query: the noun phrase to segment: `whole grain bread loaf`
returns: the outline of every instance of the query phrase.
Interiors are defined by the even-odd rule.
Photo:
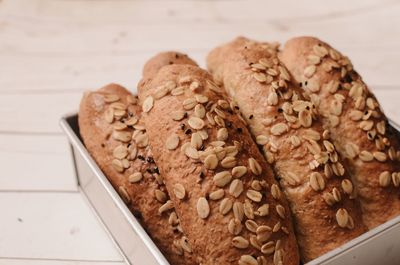
[[[236,102],[252,133],[257,143],[262,150],[267,160],[272,166],[289,201],[295,222],[295,228],[302,258],[305,263],[339,246],[361,234],[366,230],[362,222],[358,202],[354,200],[355,196],[353,186],[338,154],[329,137],[330,131],[323,129],[320,116],[311,101],[304,97],[301,89],[293,82],[290,75],[278,58],[277,53],[278,44],[272,43],[262,43],[240,37],[227,44],[220,46],[209,53],[207,60],[208,67],[217,82],[221,83],[232,98]]]
[[[264,264],[298,264],[299,258],[288,206],[285,198],[274,179],[272,172],[254,143],[241,117],[236,113],[237,107],[225,99],[223,91],[215,84],[207,72],[193,65],[168,65],[163,67],[153,76],[146,76],[147,81],[140,82],[139,97],[143,105],[143,116],[153,154],[180,219],[180,223],[194,252],[202,265],[227,264],[253,265]]]
[[[111,183],[118,192],[133,214],[141,223],[147,232],[171,264],[178,265],[198,264],[193,255],[187,239],[182,232],[178,218],[174,210],[174,206],[168,195],[158,168],[154,162],[152,154],[148,144],[148,137],[141,118],[141,107],[137,104],[139,100],[124,88],[115,84],[111,84],[93,92],[86,92],[80,104],[79,117],[80,134],[87,149]]]
[[[312,101],[324,118],[324,126],[330,130],[332,138],[339,152],[345,159],[345,166],[349,169],[358,192],[363,212],[363,221],[371,229],[400,214],[400,150],[399,139],[389,124],[387,119],[374,96],[363,81],[359,74],[355,71],[349,59],[327,44],[320,40],[312,37],[298,37],[288,41],[280,54],[281,59],[297,82],[301,84],[304,90],[308,92]]]

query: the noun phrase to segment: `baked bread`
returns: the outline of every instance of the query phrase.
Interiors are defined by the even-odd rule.
[[[324,117],[325,126],[330,130],[332,138],[340,154],[345,157],[346,166],[350,171],[358,192],[363,212],[363,221],[371,229],[400,214],[400,162],[399,139],[389,124],[376,99],[361,78],[354,69],[349,59],[322,41],[311,37],[300,37],[289,40],[281,53],[280,57],[297,82],[309,93],[312,100]]]
[[[152,77],[156,75],[161,68],[166,65],[179,64],[187,64],[197,66],[197,63],[190,58],[185,54],[179,52],[173,51],[165,51],[167,52],[162,52],[154,56],[147,61],[144,66],[142,72],[142,76],[143,74],[142,80],[145,80]]]
[[[277,44],[262,43],[239,37],[233,41],[217,48],[210,52],[207,59],[208,68],[213,75],[216,82],[221,83],[239,107],[257,143],[262,149],[267,160],[272,166],[289,201],[295,222],[295,227],[301,255],[304,262],[308,262],[358,236],[366,230],[361,221],[361,213],[357,202],[353,199],[354,195],[352,182],[341,164],[341,160],[329,138],[329,130],[323,130],[320,118],[312,103],[303,97],[301,89],[291,82],[291,78],[287,71],[277,57]]]
[[[205,71],[193,65],[168,65],[161,68],[155,76],[150,77],[148,82],[140,82],[139,97],[143,105],[143,116],[149,140],[154,156],[172,200],[175,204],[182,228],[186,233],[193,250],[202,265],[227,264],[253,265],[262,264],[298,264],[299,260],[296,242],[292,227],[289,210],[285,199],[273,177],[272,172],[257,148],[239,115],[235,113],[236,108],[223,98],[221,89],[213,83],[211,76]]]
[[[154,162],[148,143],[148,138],[141,120],[141,108],[137,103],[137,98],[133,96],[124,88],[115,84],[111,84],[94,92],[85,93],[80,105],[79,118],[80,134],[86,147],[101,169],[133,213],[171,264],[177,265],[197,264],[186,238],[183,234],[171,200],[170,200],[157,167]]]

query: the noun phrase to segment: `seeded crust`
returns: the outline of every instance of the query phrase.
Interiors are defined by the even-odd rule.
[[[180,247],[181,241],[185,240],[178,224],[169,225],[169,218],[174,211],[173,207],[160,214],[158,209],[169,199],[161,178],[157,171],[156,166],[152,159],[152,155],[145,136],[137,143],[135,139],[124,143],[113,138],[113,126],[119,124],[115,119],[111,125],[104,119],[106,110],[110,109],[110,103],[105,103],[105,97],[109,96],[121,98],[117,102],[128,105],[126,114],[122,116],[121,121],[128,119],[129,112],[133,118],[141,119],[141,107],[136,104],[137,100],[124,88],[115,84],[111,84],[93,92],[86,92],[80,104],[79,119],[80,134],[89,152],[128,206],[131,211],[140,222],[156,244],[171,264],[196,264],[193,255],[184,250]],[[121,145],[127,146],[129,142],[130,147],[126,158],[130,166],[119,173],[112,164],[115,159],[113,152],[115,148]],[[136,124],[123,130],[132,134],[139,131],[146,132],[140,119]],[[138,172],[142,173],[142,179],[138,181],[132,175]],[[162,200],[158,201],[155,196],[156,190]],[[127,97],[129,97],[132,104],[128,104]]]
[[[371,229],[383,223],[400,214],[400,194],[399,190],[400,170],[400,162],[399,141],[376,100],[374,96],[358,74],[354,71],[350,61],[327,44],[315,38],[309,37],[298,37],[288,41],[280,55],[281,59],[288,68],[297,82],[302,82],[304,88],[319,103],[318,108],[325,118],[324,125],[330,129],[332,137],[341,155],[346,158],[346,166],[350,171],[358,191],[363,213],[363,219],[366,225]],[[340,105],[341,111],[335,111],[333,105]],[[315,58],[315,54],[321,59],[319,63]],[[303,74],[307,68],[307,77]],[[343,104],[338,104],[338,98]],[[372,161],[364,161],[371,159],[372,154]]]
[[[299,260],[297,247],[286,200],[276,184],[271,171],[252,139],[244,123],[234,111],[236,108],[223,99],[223,92],[213,83],[210,75],[196,66],[186,65],[169,65],[164,67],[148,82],[141,82],[139,89],[139,97],[145,111],[144,120],[155,160],[159,167],[172,200],[176,206],[176,210],[194,252],[199,257],[201,265],[222,264],[298,264]],[[250,233],[245,226],[245,222],[251,223],[252,217],[261,229],[275,228],[277,232],[266,233],[266,239],[258,238],[264,241],[261,245],[266,245],[262,250],[269,252],[268,246],[272,246],[272,254],[263,254],[248,241],[253,236],[253,242],[256,246],[256,233]],[[221,178],[215,176],[222,176],[226,170],[229,175],[233,174],[232,164],[227,163],[232,157],[237,166],[244,166],[247,173],[241,177]],[[269,214],[263,217],[258,216],[257,208],[267,203],[269,204]],[[158,98],[153,97],[167,83],[169,88],[168,94]],[[232,184],[243,183],[243,190],[236,198],[228,191],[241,191]],[[229,225],[236,217],[238,230],[234,231]],[[279,210],[284,217],[279,217],[275,207],[280,203]],[[235,203],[235,212],[229,206],[228,200]],[[217,196],[215,191],[223,189],[223,197]],[[249,206],[247,211],[242,211],[244,202]],[[274,199],[270,190],[271,186],[275,187],[273,193],[277,199]],[[253,202],[251,198],[261,198],[261,202]],[[204,107],[207,113],[204,118],[204,112],[198,111]],[[228,211],[224,214],[220,212],[220,208]],[[201,140],[193,135],[201,135]],[[183,111],[188,114],[177,115]],[[205,100],[198,96],[207,96]],[[223,144],[223,147],[212,147]],[[192,105],[195,95],[197,99]],[[255,160],[248,161],[252,156]],[[222,162],[226,168],[221,167]],[[212,163],[217,159],[217,164]]]
[[[221,83],[239,107],[264,155],[271,164],[289,201],[295,222],[295,228],[303,262],[307,262],[339,246],[363,233],[366,229],[360,221],[361,214],[357,202],[349,197],[355,196],[352,191],[347,190],[347,195],[341,186],[342,180],[347,179],[348,185],[352,186],[348,175],[341,166],[341,161],[333,147],[329,154],[322,141],[329,145],[329,132],[324,132],[319,116],[312,104],[301,95],[301,90],[290,81],[290,77],[277,58],[277,44],[260,43],[240,37],[233,41],[217,48],[210,52],[207,59],[208,68],[217,82]],[[313,118],[304,124],[303,115],[294,110],[295,103],[299,107],[303,104],[303,110]],[[350,216],[348,221],[339,225],[343,218],[342,214]],[[335,163],[330,160],[324,156],[333,156]],[[332,171],[331,166],[335,166],[336,175]],[[329,172],[325,173],[325,166]]]
[[[159,70],[164,66],[166,65],[177,64],[187,64],[197,66],[197,63],[190,58],[185,54],[179,52],[173,51],[168,51],[166,52],[162,52],[153,57],[149,60],[146,63],[143,68],[143,79],[145,79],[150,78],[156,75]]]

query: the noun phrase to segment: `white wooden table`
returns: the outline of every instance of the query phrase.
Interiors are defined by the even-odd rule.
[[[379,0],[299,1],[246,1],[242,0],[198,1],[141,1],[25,0],[0,0],[0,204],[0,264],[57,264],[61,265],[80,264],[124,264],[121,256],[77,190],[68,144],[58,125],[59,118],[66,113],[77,110],[83,90],[97,88],[111,82],[116,82],[134,90],[139,79],[143,63],[158,51],[175,49],[188,53],[204,66],[204,59],[209,49],[238,35],[244,35],[259,39],[284,41],[292,36],[308,34],[317,36],[331,43],[350,57],[358,70],[375,91],[389,117],[399,122],[400,118],[400,68],[400,2]]]

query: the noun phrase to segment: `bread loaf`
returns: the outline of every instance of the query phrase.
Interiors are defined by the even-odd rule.
[[[262,149],[267,160],[273,167],[283,189],[289,201],[295,222],[295,228],[302,258],[304,262],[308,262],[356,237],[364,232],[365,228],[361,220],[361,215],[357,202],[353,199],[354,195],[353,186],[348,174],[341,165],[341,160],[329,138],[329,130],[323,130],[320,118],[312,103],[303,96],[301,90],[292,82],[291,77],[277,57],[277,44],[262,43],[243,38],[238,38],[233,41],[217,48],[210,52],[207,59],[208,68],[215,78],[216,82],[221,83],[239,107],[257,143]]]
[[[310,94],[310,98],[324,117],[324,125],[331,131],[331,136],[341,155],[346,158],[345,163],[351,174],[358,192],[363,212],[363,220],[368,227],[372,228],[400,214],[400,157],[399,140],[389,124],[376,99],[362,79],[353,68],[349,59],[327,44],[315,38],[309,37],[300,37],[289,40],[286,44],[280,56],[283,62],[296,80]]]
[[[208,73],[195,66],[189,65],[169,65],[161,68],[154,76],[146,77],[148,81],[140,83],[139,94],[143,107],[145,125],[154,156],[176,209],[182,227],[186,234],[194,252],[202,265],[229,264],[251,265],[266,264],[298,264],[299,259],[289,211],[286,201],[273,177],[272,173],[253,141],[243,122],[235,112],[237,107],[224,99],[221,89],[215,85]]]
[[[140,222],[171,264],[179,265],[197,264],[186,238],[183,234],[171,200],[170,200],[157,167],[154,162],[152,154],[148,144],[148,137],[141,119],[141,107],[137,105],[137,98],[133,96],[124,88],[115,84],[111,84],[97,91],[85,93],[80,105],[79,118],[80,134],[88,150],[106,176],[128,206],[132,213]]]

